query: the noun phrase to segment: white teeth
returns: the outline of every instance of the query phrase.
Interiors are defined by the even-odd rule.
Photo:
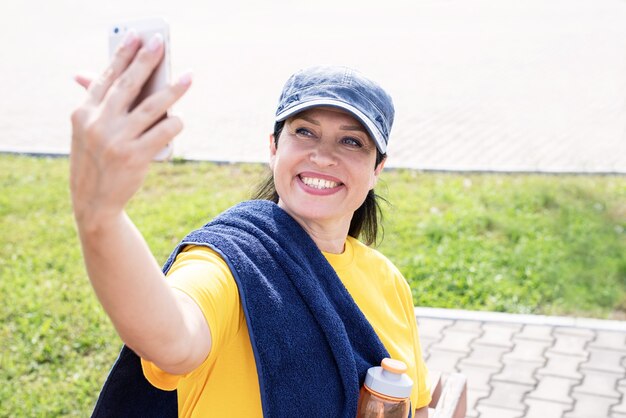
[[[314,188],[319,189],[325,189],[337,187],[339,183],[323,179],[316,178],[302,177],[301,176],[301,180],[307,185]]]

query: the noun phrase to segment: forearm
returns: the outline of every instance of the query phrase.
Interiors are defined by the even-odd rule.
[[[164,356],[162,351],[172,348],[172,342],[180,341],[185,330],[184,319],[173,290],[165,283],[164,276],[149,249],[145,241],[130,219],[123,212],[116,216],[96,226],[77,222],[86,265],[91,283],[101,303],[124,342],[140,354],[148,358]]]
[[[72,141],[70,157],[70,184],[73,208],[89,277],[97,295],[122,339],[141,356],[172,372],[191,370],[201,362],[210,349],[210,332],[199,306],[185,294],[169,288],[144,239],[123,211],[127,203],[141,186],[153,159],[182,129],[182,121],[174,116],[162,117],[190,87],[192,77],[188,75],[152,94],[129,111],[139,91],[162,58],[164,50],[163,38],[156,35],[144,46],[134,30],[130,30],[114,54],[108,68],[96,80],[76,79],[87,88],[87,98],[72,114]]]

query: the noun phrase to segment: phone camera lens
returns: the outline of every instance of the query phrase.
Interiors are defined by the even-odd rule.
[[[116,26],[113,30],[114,33],[117,34],[119,33],[120,29],[117,27]]]

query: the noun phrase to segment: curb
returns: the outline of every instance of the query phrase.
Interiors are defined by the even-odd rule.
[[[461,320],[488,322],[510,323],[530,325],[539,325],[559,327],[580,328],[607,331],[626,332],[626,321],[608,320],[589,318],[518,314],[513,314],[497,312],[481,311],[474,311],[454,309],[414,307],[416,318],[423,318]]]

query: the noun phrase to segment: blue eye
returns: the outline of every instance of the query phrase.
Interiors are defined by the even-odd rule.
[[[355,138],[351,137],[345,137],[344,139],[343,137],[343,142],[349,145],[357,147],[362,147],[362,145],[361,141]]]
[[[299,128],[295,130],[296,134],[307,136],[311,136],[313,135],[308,129],[304,128]]]

